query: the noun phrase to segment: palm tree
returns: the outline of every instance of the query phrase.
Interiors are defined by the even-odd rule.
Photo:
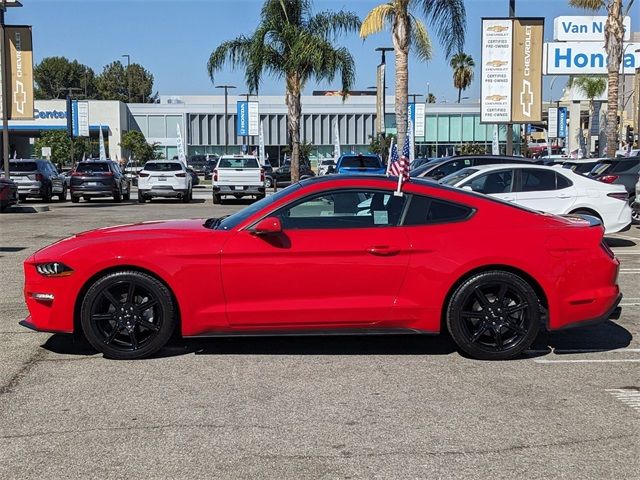
[[[435,29],[437,35],[443,45],[448,57],[454,49],[463,50],[466,25],[466,14],[463,0],[391,0],[372,9],[363,21],[359,36],[365,38],[383,30],[386,25],[390,25],[395,55],[395,107],[398,142],[399,146],[403,144],[407,131],[408,75],[408,57],[410,49],[421,60],[426,61],[430,59],[432,54],[431,40],[424,23],[413,13],[420,12]]]
[[[462,52],[453,55],[450,61],[450,65],[453,70],[453,79],[454,87],[458,89],[458,99],[457,103],[460,103],[461,99],[461,92],[469,87],[473,79],[473,69],[475,63],[472,57]]]
[[[573,85],[582,91],[589,101],[588,133],[586,137],[587,151],[587,157],[591,149],[591,133],[594,115],[595,115],[595,106],[594,99],[603,95],[607,87],[607,80],[603,77],[596,77],[598,76],[588,77],[579,77],[573,80]]]
[[[622,0],[569,0],[570,6],[596,11],[606,7],[608,12],[608,16],[605,26],[605,49],[607,53],[608,91],[607,123],[606,128],[607,144],[606,151],[607,157],[614,157],[618,146],[618,131],[617,124],[619,73],[622,61],[624,32],[623,17],[629,12],[634,0],[629,0],[625,14],[623,14]]]
[[[213,83],[215,74],[227,63],[234,67],[244,67],[245,80],[251,93],[257,93],[264,72],[285,80],[286,88],[286,102],[288,109],[288,131],[292,154],[291,163],[292,182],[299,179],[301,96],[301,91],[310,79],[333,81],[336,75],[340,75],[343,94],[347,94],[355,80],[355,61],[347,48],[334,46],[334,42],[341,34],[358,31],[361,24],[359,17],[353,13],[345,11],[333,12],[327,11],[312,15],[311,0],[265,0],[260,15],[260,23],[251,36],[240,36],[232,40],[224,42],[213,51],[208,62],[208,73]]]
[[[429,92],[427,99],[427,103],[431,104],[436,103],[436,98],[434,94],[430,93]]]

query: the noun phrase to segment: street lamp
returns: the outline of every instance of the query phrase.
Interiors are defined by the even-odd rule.
[[[224,89],[224,118],[225,130],[225,154],[228,153],[228,90],[237,88],[232,85],[218,85],[214,88]]]
[[[130,71],[130,55],[128,54],[124,54],[120,56],[127,59],[127,69],[126,73],[127,77],[127,83],[128,99],[128,103],[131,103],[131,92]]]

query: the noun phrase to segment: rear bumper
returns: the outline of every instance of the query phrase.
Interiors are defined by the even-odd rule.
[[[221,186],[213,186],[213,195],[261,195],[265,194],[265,189],[264,185],[258,186],[246,186],[240,185],[228,186],[225,185]]]
[[[114,194],[115,188],[111,186],[107,187],[93,187],[75,186],[71,186],[71,196],[84,196],[107,197],[112,197]]]
[[[18,195],[25,196],[42,196],[42,186],[38,181],[37,183],[24,185],[18,184]]]
[[[143,195],[147,197],[155,197],[176,198],[184,195],[188,193],[188,190],[182,189],[172,189],[174,188],[158,189],[153,188],[149,189],[142,189],[138,188],[138,195]]]
[[[616,320],[620,318],[622,311],[622,307],[619,306],[623,296],[620,292],[611,305],[604,314],[597,317],[565,325],[557,330],[563,330],[591,325],[603,322],[609,320]]]

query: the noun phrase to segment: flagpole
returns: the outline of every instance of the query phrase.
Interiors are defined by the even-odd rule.
[[[390,173],[391,162],[393,149],[393,148],[395,140],[392,136],[390,146],[389,148],[387,165],[386,174],[388,177]]]

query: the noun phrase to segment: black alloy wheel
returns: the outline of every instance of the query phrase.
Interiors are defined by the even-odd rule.
[[[539,301],[535,292],[528,283],[515,274],[501,271],[491,271],[476,274],[461,284],[453,294],[447,312],[447,326],[454,340],[463,351],[475,358],[485,360],[502,360],[515,357],[531,345],[539,330],[541,317]]]
[[[89,289],[84,298],[81,309],[81,322],[84,334],[93,347],[110,358],[127,360],[147,357],[163,347],[171,336],[175,327],[175,309],[171,294],[165,285],[150,275],[135,271],[123,271],[109,274],[97,280]]]

